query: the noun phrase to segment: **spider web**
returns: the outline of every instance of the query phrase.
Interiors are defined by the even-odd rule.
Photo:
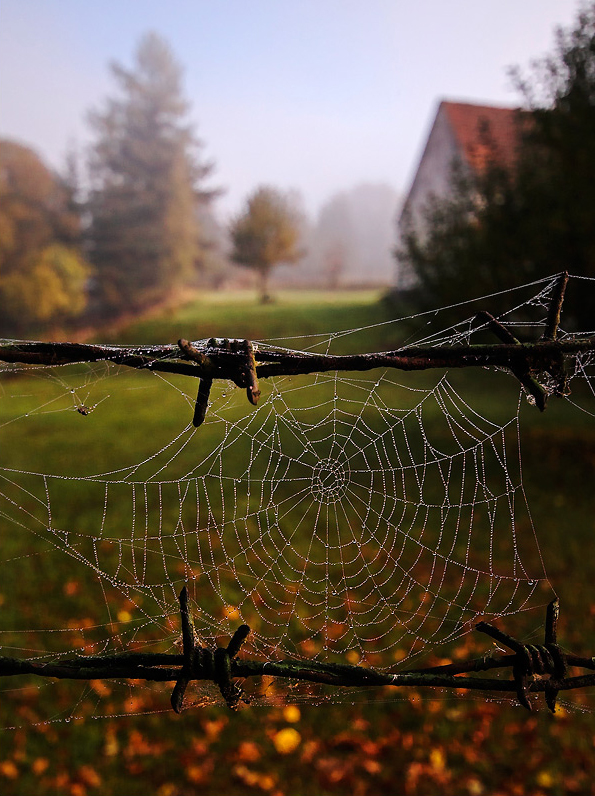
[[[25,601],[29,611],[12,612],[0,634],[4,650],[17,648],[32,658],[31,633],[41,661],[114,650],[175,650],[179,642],[179,590],[188,583],[196,628],[202,644],[225,642],[241,622],[252,627],[246,654],[263,659],[315,659],[367,664],[392,671],[436,650],[447,651],[481,619],[516,617],[547,603],[553,593],[545,572],[524,491],[520,443],[521,408],[526,402],[515,381],[498,372],[398,374],[390,370],[355,376],[343,373],[268,379],[257,409],[246,407],[244,397],[230,384],[214,385],[205,424],[197,430],[189,423],[196,385],[178,377],[132,372],[106,362],[64,367],[4,367],[4,444],[0,472],[0,518],[6,543],[0,565],[12,578],[11,600]],[[472,339],[471,320],[438,332],[440,318],[427,313],[414,319],[423,332],[411,334],[411,319],[407,319],[408,342],[455,345]],[[522,317],[520,323],[539,336],[553,281],[536,282],[503,322]],[[294,340],[290,347],[325,352],[357,346],[377,326]],[[39,581],[71,598],[72,616],[62,628],[41,610]],[[295,685],[265,681],[252,684],[257,699],[286,699]],[[577,358],[575,373],[591,390],[589,358]],[[199,685],[194,699],[203,704],[217,697],[208,685]],[[320,699],[321,688],[301,685],[299,697]],[[260,342],[260,348],[288,346],[284,340]]]

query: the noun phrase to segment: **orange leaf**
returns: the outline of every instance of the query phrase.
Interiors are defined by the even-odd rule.
[[[261,752],[257,744],[251,741],[245,741],[240,743],[237,752],[238,759],[244,762],[254,762],[260,759],[261,755]]]
[[[12,760],[5,760],[0,763],[0,774],[5,777],[11,779],[16,779],[19,773],[18,769]]]
[[[35,775],[39,776],[45,772],[49,765],[49,760],[46,758],[40,758],[35,759],[32,765],[32,770]]]
[[[96,788],[100,786],[102,781],[100,775],[90,766],[85,765],[80,768],[78,773],[83,782],[90,787]]]

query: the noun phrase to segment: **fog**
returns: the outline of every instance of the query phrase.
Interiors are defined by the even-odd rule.
[[[3,0],[0,33],[0,136],[30,146],[52,168],[62,170],[68,150],[75,144],[83,159],[92,137],[86,118],[112,91],[108,66],[113,61],[129,66],[141,36],[152,28],[167,40],[183,69],[189,120],[204,143],[203,156],[215,164],[211,187],[222,189],[209,222],[221,247],[210,263],[222,262],[226,225],[259,183],[296,193],[303,217],[304,259],[300,265],[280,269],[275,279],[284,284],[354,285],[363,283],[388,284],[393,280],[398,198],[407,194],[438,99],[446,98],[510,104],[518,102],[507,75],[507,66],[524,65],[551,48],[555,24],[568,25],[580,4],[575,0],[503,0],[403,3],[387,0],[356,2],[306,0],[298,4],[241,0],[120,3],[110,0],[92,4],[69,0]]]
[[[526,65],[551,47],[555,24],[567,25],[577,12],[578,0],[501,0],[403,3],[392,0],[348,1],[338,0],[305,0],[296,4],[258,0],[251,4],[240,0],[123,3],[112,0],[84,4],[76,0],[3,0],[0,33],[0,135],[33,147],[52,168],[61,167],[68,147],[74,140],[82,150],[90,137],[85,115],[110,92],[109,61],[129,64],[141,35],[153,29],[165,38],[184,69],[184,86],[192,118],[205,145],[205,155],[216,163],[216,181],[225,191],[217,205],[223,220],[237,211],[249,192],[262,183],[298,190],[312,219],[333,194],[364,182],[384,183],[405,194],[438,98],[481,100],[487,103],[516,103],[506,71],[511,64]]]
[[[316,218],[304,220],[303,243],[306,255],[299,265],[280,268],[276,280],[281,285],[308,285],[332,288],[368,285],[388,285],[394,282],[395,262],[392,252],[396,241],[396,223],[401,199],[392,187],[383,183],[362,183],[350,189],[333,194],[322,206]]]

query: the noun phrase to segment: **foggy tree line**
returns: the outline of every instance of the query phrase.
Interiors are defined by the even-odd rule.
[[[304,262],[304,280],[336,286],[353,266],[354,249],[353,236],[356,225],[346,196],[335,197],[335,207],[324,208],[317,225],[309,223],[297,195],[267,186],[257,186],[227,230],[221,226],[212,208],[219,189],[213,184],[215,165],[204,158],[204,147],[188,119],[189,107],[182,90],[182,71],[166,41],[153,32],[142,38],[131,69],[115,63],[110,66],[115,89],[103,106],[88,113],[94,142],[82,167],[73,156],[63,174],[54,174],[28,146],[0,140],[0,327],[5,334],[40,329],[82,317],[91,324],[127,313],[135,313],[173,296],[184,287],[218,286],[228,281],[234,264],[257,273],[262,297],[267,298],[269,276],[274,266]],[[384,186],[377,186],[376,199],[396,210],[396,197]],[[385,259],[390,259],[391,235],[395,223],[392,217],[384,235]]]

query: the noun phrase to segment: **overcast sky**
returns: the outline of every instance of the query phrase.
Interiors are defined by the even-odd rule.
[[[32,146],[51,166],[60,167],[70,143],[83,147],[90,140],[84,117],[88,109],[98,106],[114,87],[107,64],[113,59],[129,66],[139,38],[151,29],[165,37],[185,71],[185,91],[206,157],[217,163],[212,185],[227,189],[219,204],[224,215],[238,210],[247,193],[260,183],[300,190],[308,210],[313,214],[332,193],[365,182],[384,182],[400,192],[406,191],[439,100],[444,98],[510,105],[519,103],[506,71],[511,64],[527,68],[532,59],[552,50],[554,27],[573,23],[581,3],[573,0],[93,0],[0,0],[0,134]]]

